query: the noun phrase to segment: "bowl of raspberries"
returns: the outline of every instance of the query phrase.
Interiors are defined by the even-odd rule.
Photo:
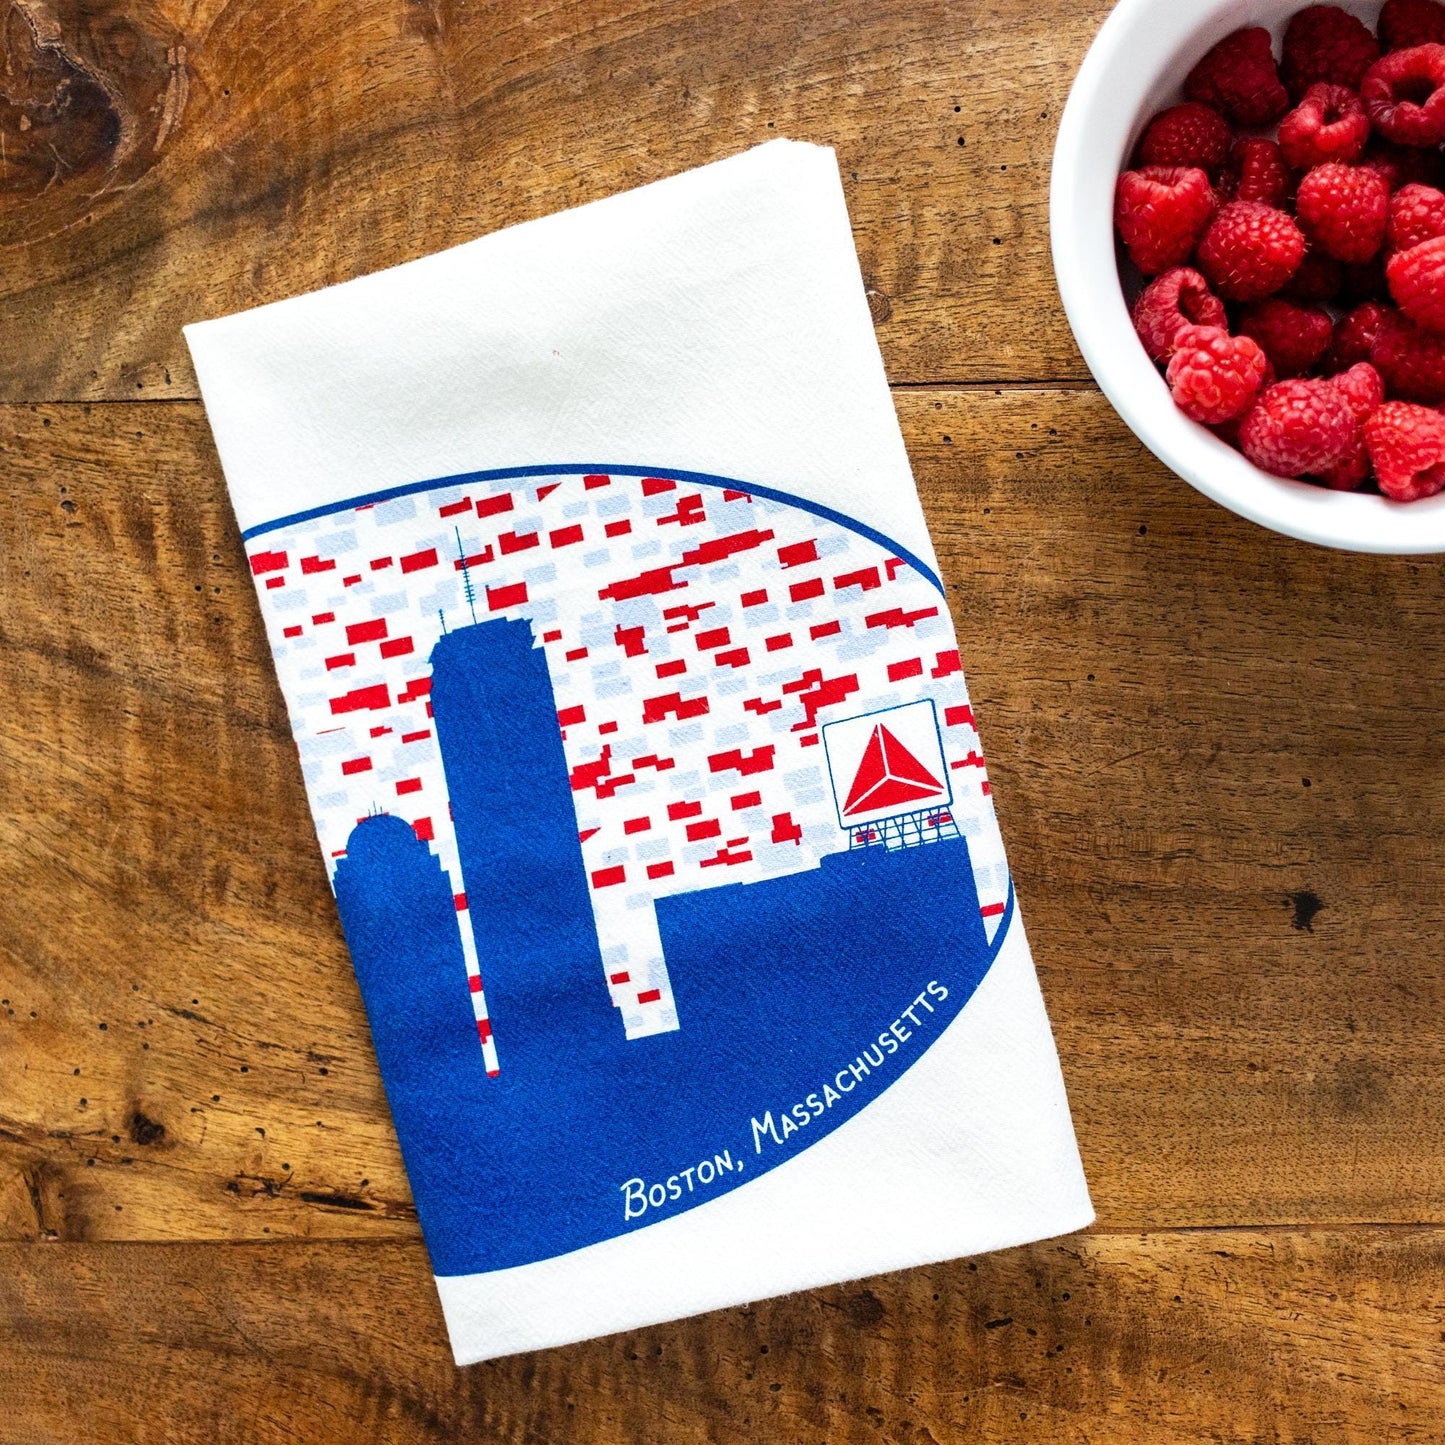
[[[1055,153],[1051,199],[1052,247],[1060,291],[1080,349],[1104,392],[1145,444],[1184,478],[1231,510],[1285,534],[1340,548],[1393,553],[1445,552],[1445,2],[1436,0],[1365,0],[1303,6],[1294,0],[1120,0],[1085,59],[1066,108]]]

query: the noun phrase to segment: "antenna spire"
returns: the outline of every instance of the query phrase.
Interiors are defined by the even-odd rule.
[[[455,530],[464,587],[464,596],[470,611],[472,623],[476,625],[477,619],[475,609],[475,590],[471,581],[468,560],[460,536],[459,526]]]

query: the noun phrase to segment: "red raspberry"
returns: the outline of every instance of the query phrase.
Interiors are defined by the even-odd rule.
[[[1124,173],[1120,178],[1116,192],[1115,222],[1131,258],[1142,274],[1153,275],[1186,262],[1213,215],[1217,203],[1205,172],[1197,168],[1150,167]]]
[[[1358,437],[1358,425],[1343,397],[1326,381],[1285,380],[1267,390],[1244,419],[1240,431],[1240,445],[1246,456],[1259,468],[1278,476],[1295,478],[1326,473],[1347,458]]]
[[[1167,377],[1176,406],[1191,418],[1207,425],[1223,424],[1241,416],[1254,402],[1264,381],[1267,363],[1262,349],[1247,337],[1232,337],[1221,327],[1186,326],[1175,336],[1176,351],[1168,366]]]
[[[1299,185],[1296,214],[1307,235],[1328,254],[1346,263],[1363,263],[1373,258],[1382,247],[1388,222],[1389,188],[1383,177],[1371,169],[1331,163],[1314,168]]]
[[[1352,163],[1362,156],[1371,132],[1370,121],[1358,96],[1346,87],[1318,83],[1309,89],[1298,106],[1285,117],[1279,126],[1278,140],[1285,159],[1294,169],[1305,170],[1333,161]]]
[[[1326,359],[1326,369],[1332,373],[1344,372],[1362,362],[1370,361],[1376,336],[1387,308],[1376,302],[1367,302],[1341,318],[1336,324],[1332,344]]]
[[[1307,305],[1335,301],[1345,284],[1345,269],[1341,263],[1318,251],[1308,251],[1301,265],[1283,293],[1287,298]]]
[[[1260,300],[1279,290],[1293,277],[1303,260],[1306,241],[1292,218],[1283,212],[1256,202],[1236,201],[1221,209],[1198,246],[1198,266],[1210,281],[1217,293],[1226,299],[1244,301]]]
[[[1361,434],[1343,459],[1333,467],[1320,474],[1318,479],[1323,486],[1335,491],[1352,492],[1360,490],[1371,474],[1372,466],[1368,450]]]
[[[1276,297],[1258,303],[1245,309],[1240,319],[1239,332],[1257,341],[1281,378],[1297,377],[1313,369],[1326,352],[1333,338],[1334,326],[1329,314],[1322,310],[1300,306]]]
[[[1262,126],[1278,120],[1289,108],[1289,96],[1280,80],[1272,49],[1272,40],[1269,31],[1256,27],[1239,30],[1224,38],[1196,65],[1185,81],[1185,93],[1189,99],[1212,105],[1234,123],[1245,126]]]
[[[1387,236],[1389,246],[1394,252],[1405,251],[1426,241],[1445,235],[1445,192],[1424,185],[1410,184],[1397,191],[1391,198]]]
[[[1376,136],[1371,139],[1360,165],[1380,171],[1394,192],[1407,184],[1415,183],[1438,187],[1445,179],[1445,169],[1442,165],[1440,154],[1437,150],[1400,146]]]
[[[1281,73],[1291,97],[1299,98],[1314,84],[1321,81],[1357,89],[1364,74],[1380,56],[1380,44],[1360,19],[1335,5],[1312,5],[1294,15],[1285,31]]]
[[[1419,328],[1393,308],[1385,308],[1379,322],[1371,354],[1372,363],[1382,376],[1390,397],[1434,405],[1445,402],[1445,339]]]
[[[1351,449],[1340,462],[1320,475],[1319,481],[1329,489],[1340,491],[1358,491],[1372,474],[1372,464],[1363,434],[1363,425],[1384,402],[1384,383],[1371,365],[1362,363],[1331,379],[1331,384],[1349,407],[1360,429]]]
[[[1445,43],[1445,7],[1433,0],[1387,0],[1379,17],[1379,33],[1386,50],[1393,51],[1413,48],[1428,43]]]
[[[1284,160],[1281,149],[1275,141],[1259,138],[1244,138],[1235,142],[1222,173],[1217,192],[1222,200],[1254,201],[1273,207],[1282,207],[1294,192],[1295,178]]]
[[[1392,295],[1406,316],[1419,327],[1437,336],[1445,336],[1445,237],[1437,237],[1391,257],[1387,265],[1387,277]]]
[[[1385,389],[1383,380],[1373,366],[1366,362],[1357,364],[1346,371],[1330,379],[1330,384],[1342,396],[1357,422],[1362,424],[1385,402]]]
[[[1445,489],[1445,416],[1427,407],[1403,402],[1390,402],[1381,407],[1364,426],[1365,439],[1382,493],[1396,501],[1407,502],[1435,495]]]
[[[1232,140],[1232,133],[1228,124],[1213,107],[1194,102],[1186,102],[1158,114],[1147,128],[1139,147],[1140,164],[1146,166],[1197,167],[1211,173],[1219,169],[1227,158]]]
[[[1435,43],[1390,53],[1368,70],[1361,87],[1361,98],[1373,126],[1387,139],[1403,145],[1422,147],[1439,145],[1445,138],[1445,44]]]
[[[1159,275],[1143,291],[1135,304],[1132,317],[1135,328],[1150,358],[1157,363],[1165,363],[1175,353],[1175,338],[1181,327],[1192,325],[1227,328],[1228,324],[1224,305],[1209,289],[1204,277],[1190,267],[1176,267]]]
[[[1224,423],[1209,427],[1209,430],[1236,450],[1240,450],[1240,429],[1244,418],[1240,417]],[[1277,383],[1268,364],[1265,379],[1260,391],[1261,394]]]

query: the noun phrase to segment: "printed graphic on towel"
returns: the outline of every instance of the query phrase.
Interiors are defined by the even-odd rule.
[[[925,700],[828,724],[821,730],[841,829],[857,832],[859,842],[905,846],[904,828],[916,830],[919,841],[929,841],[932,830],[945,829],[948,836],[958,836],[951,814],[952,794],[933,700]]]
[[[501,1268],[567,1252],[701,1204],[798,1154],[879,1095],[925,1052],[972,994],[1008,929],[1013,895],[942,589],[926,566],[875,533],[781,495],[712,477],[547,469],[446,479],[255,528],[246,538],[313,808],[435,1269],[445,1275]]]

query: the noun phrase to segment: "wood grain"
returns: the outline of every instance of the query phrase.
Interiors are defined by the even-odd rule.
[[[1445,924],[1445,769],[1436,721],[1445,703],[1445,578],[1433,563],[1337,556],[1272,536],[1217,509],[1151,460],[1092,389],[911,390],[896,394],[943,564],[1025,914],[1050,1004],[1099,1217],[1107,1228],[1373,1222],[1445,1224],[1442,928]],[[199,407],[132,404],[1,409],[0,766],[4,768],[0,852],[0,1237],[117,1240],[415,1236],[415,1223],[244,565]]]
[[[563,1445],[567,1442],[796,1442],[800,1445],[1039,1445],[1164,1445],[1196,1441],[1425,1442],[1445,1435],[1445,1372],[1439,1343],[1445,1322],[1445,1231],[1233,1231],[1169,1236],[1092,1236],[873,1279],[457,1372],[451,1367],[423,1251],[413,1244],[0,1247],[0,1437],[33,1445],[70,1445],[78,1438],[208,1445],[268,1445],[284,1441],[507,1441],[511,1445]]]
[[[1416,1442],[1445,1439],[1445,952],[1444,575],[1437,562],[1336,556],[1270,535],[1215,508],[1149,459],[1090,385],[1055,298],[1046,245],[1048,160],[1068,81],[1111,2],[616,0],[307,0],[0,0],[0,1442],[682,1442],[931,1445]],[[870,302],[943,568],[1100,1221],[1096,1232],[455,1372],[275,682],[179,326],[367,272],[781,136],[836,146]]]
[[[0,0],[0,315],[0,401],[195,396],[180,325],[356,276],[785,135],[836,147],[889,374],[898,381],[1085,377],[1057,304],[1047,254],[1046,190],[1053,134],[1070,79],[1110,0],[1046,7],[1015,0],[890,0],[869,6],[679,0],[533,6],[509,0],[339,0],[278,10],[258,0],[136,0],[104,8],[81,0]]]

